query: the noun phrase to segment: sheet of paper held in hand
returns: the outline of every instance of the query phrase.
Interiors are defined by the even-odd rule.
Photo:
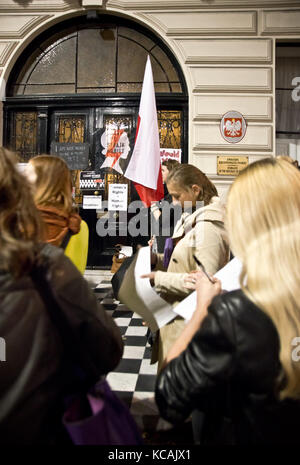
[[[222,284],[222,290],[230,291],[235,290],[240,288],[239,279],[242,267],[242,263],[236,258],[233,258],[227,265],[217,272],[214,276],[220,280]],[[172,310],[176,313],[185,319],[190,320],[195,310],[196,306],[196,290],[187,297],[182,301]]]
[[[148,278],[141,278],[141,275],[148,274],[151,272],[151,260],[150,247],[143,247],[138,252],[135,259],[126,272],[121,286],[118,295],[119,300],[127,306],[131,310],[140,315],[149,326],[152,332],[157,330],[165,325],[177,316],[172,309],[172,306],[162,299],[152,287]]]
[[[122,245],[119,253],[119,258],[122,258],[124,254],[127,257],[131,257],[133,254],[133,247],[129,246],[126,246]]]

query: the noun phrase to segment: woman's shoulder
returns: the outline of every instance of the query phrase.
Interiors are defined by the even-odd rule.
[[[264,337],[271,337],[278,340],[278,333],[274,324],[270,317],[244,293],[242,289],[237,289],[237,290],[226,292],[218,296],[213,299],[209,308],[209,313],[213,315],[217,318],[222,326],[227,325],[235,328],[235,332],[239,331],[241,332],[255,334],[259,337],[259,334],[264,334]]]
[[[211,303],[210,308],[215,312],[221,314],[225,311],[230,311],[232,314],[237,316],[249,311],[258,313],[264,315],[261,309],[253,302],[249,298],[243,291],[242,289],[237,289],[232,291],[226,292],[226,291],[219,295],[214,298]]]
[[[210,203],[205,206],[201,203],[193,215],[196,226],[200,222],[216,222],[223,223],[225,215],[225,207],[223,203],[219,197],[216,196],[211,199]]]

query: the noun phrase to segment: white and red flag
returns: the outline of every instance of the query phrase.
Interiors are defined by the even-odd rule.
[[[148,56],[145,71],[141,96],[135,144],[133,152],[126,170],[124,176],[133,181],[136,189],[141,199],[145,206],[149,207],[153,201],[161,200],[164,196],[164,192],[161,172],[160,155],[159,135],[156,106],[154,85],[151,64],[149,54]]]

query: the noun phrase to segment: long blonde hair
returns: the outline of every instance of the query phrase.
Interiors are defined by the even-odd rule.
[[[286,397],[300,398],[300,363],[292,360],[292,342],[295,337],[300,336],[300,173],[294,166],[284,160],[268,158],[254,163],[242,171],[233,184],[228,195],[227,206],[226,224],[232,251],[243,262],[243,269],[241,277],[241,286],[246,295],[270,317],[277,329],[280,340],[280,358],[286,382],[283,386],[279,384],[284,378],[278,379],[281,400]]]
[[[40,155],[31,159],[29,163],[33,166],[36,174],[36,179],[34,187],[34,199],[37,206],[54,206],[62,209],[65,213],[69,214],[73,211],[72,202],[72,183],[70,171],[64,160],[58,157],[50,155]]]
[[[36,208],[31,194],[30,187],[25,177],[16,168],[17,158],[15,154],[1,147],[0,150],[0,269],[10,273],[17,278],[30,270],[36,258],[42,227],[39,214]]]

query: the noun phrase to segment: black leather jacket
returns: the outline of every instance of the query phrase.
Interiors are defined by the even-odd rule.
[[[61,418],[64,407],[63,403],[64,397],[80,388],[81,380],[74,375],[71,362],[67,358],[61,335],[50,319],[48,312],[29,275],[16,280],[8,274],[0,274],[0,336],[6,340],[6,362],[0,362],[0,444],[24,444],[55,443],[66,440],[61,425]],[[62,311],[74,333],[76,333],[90,360],[97,369],[99,377],[116,367],[122,355],[123,344],[120,332],[113,320],[98,303],[89,286],[77,269],[59,248],[48,245],[43,248],[42,254],[48,257],[49,266],[47,277]],[[88,368],[80,365],[82,371]]]
[[[212,444],[235,443],[240,444],[299,443],[298,424],[300,416],[300,405],[298,401],[288,400],[278,401],[275,392],[276,381],[281,371],[279,356],[280,343],[278,333],[271,319],[247,298],[243,291],[239,290],[215,297],[209,307],[207,316],[187,348],[180,356],[169,363],[158,378],[156,386],[156,399],[161,415],[170,422],[175,423],[185,420],[193,410],[198,409],[205,413],[205,422],[202,439],[204,443]]]

